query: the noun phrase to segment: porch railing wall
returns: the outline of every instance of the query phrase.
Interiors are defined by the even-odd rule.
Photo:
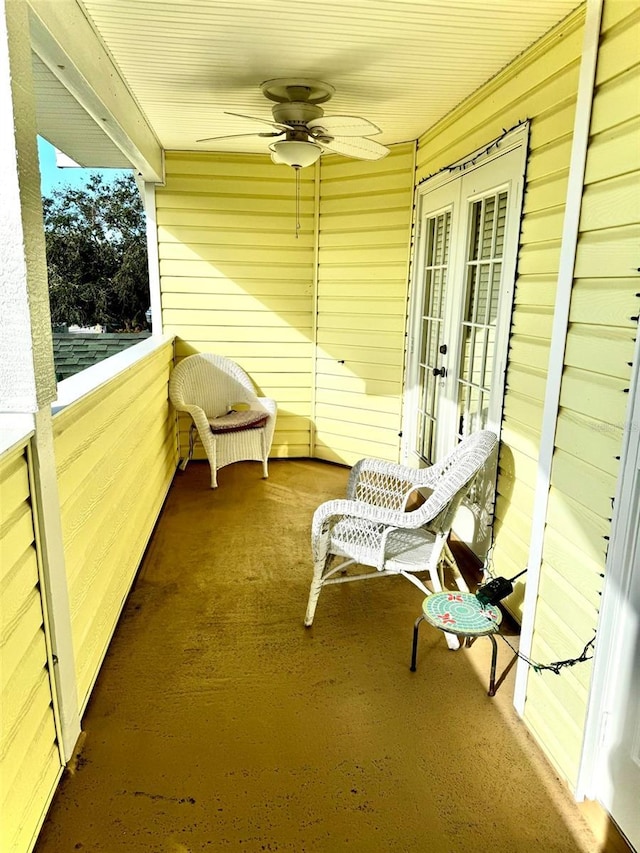
[[[173,342],[169,341],[93,391],[67,407],[54,417],[54,436],[63,539],[69,593],[79,708],[84,708],[129,590],[175,471],[177,460],[175,417],[168,401],[168,381],[173,359]]]

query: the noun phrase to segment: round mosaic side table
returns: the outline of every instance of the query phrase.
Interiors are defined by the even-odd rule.
[[[501,611],[495,605],[482,604],[473,593],[465,592],[444,591],[433,594],[424,599],[422,606],[423,613],[417,619],[414,626],[411,667],[411,671],[416,671],[418,632],[421,622],[425,621],[442,631],[465,638],[468,646],[477,637],[488,636],[493,644],[488,696],[495,696],[495,676],[497,657],[497,645],[494,634],[498,632],[502,616]]]

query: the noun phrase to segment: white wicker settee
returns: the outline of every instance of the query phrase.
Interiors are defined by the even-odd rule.
[[[183,471],[193,454],[196,437],[201,441],[211,467],[211,488],[217,487],[217,470],[238,461],[252,460],[261,461],[263,465],[263,476],[268,478],[268,458],[273,438],[277,407],[275,400],[265,397],[258,397],[251,381],[242,368],[234,362],[220,355],[200,353],[188,357],[179,362],[171,374],[169,385],[169,397],[176,410],[188,413],[192,419],[189,436],[189,452],[180,465]]]

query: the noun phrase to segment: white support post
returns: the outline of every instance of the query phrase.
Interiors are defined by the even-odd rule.
[[[531,654],[551,477],[551,473],[568,327],[584,180],[600,33],[603,0],[587,0],[587,7],[576,109],[557,287],[543,416],[529,554],[527,579],[520,644],[520,651],[527,656]],[[514,706],[521,717],[524,712],[529,666],[519,659],[514,694]]]
[[[70,756],[80,731],[74,661],[53,441],[51,405],[56,396],[39,170],[36,139],[35,101],[31,65],[31,47],[27,3],[23,0],[0,0],[0,136],[0,184],[2,191],[0,210],[0,418],[32,420],[35,428],[32,471],[37,521],[37,531],[54,664],[53,669],[59,718],[62,757],[65,762]]]
[[[146,216],[146,232],[150,297],[150,304],[152,315],[152,336],[159,336],[163,334],[160,276],[159,267],[158,232],[157,225],[155,184],[145,181],[144,188],[144,204]]]
[[[51,331],[36,137],[35,104],[33,92],[27,8],[23,0],[5,0],[0,7],[0,177],[2,200],[0,206],[0,363],[0,412],[29,412],[55,398],[56,385],[51,346]]]
[[[44,575],[43,591],[45,596],[51,649],[54,656],[53,680],[56,690],[57,706],[61,730],[62,757],[65,763],[70,759],[81,731],[79,711],[75,660],[72,637],[69,598],[60,514],[60,504],[55,461],[52,418],[49,409],[35,413],[35,432],[32,440],[33,476],[33,485],[37,499],[37,534],[41,563]]]

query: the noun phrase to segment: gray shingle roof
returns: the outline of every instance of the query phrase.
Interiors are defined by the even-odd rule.
[[[133,333],[67,333],[53,332],[54,361],[57,381],[65,379],[149,337],[149,332]]]

